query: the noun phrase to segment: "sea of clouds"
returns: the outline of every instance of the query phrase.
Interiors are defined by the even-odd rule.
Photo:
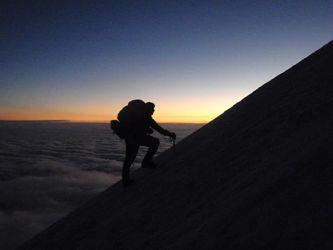
[[[116,182],[120,180],[122,164],[124,157],[124,142],[112,134],[108,123],[71,123],[61,122],[57,123],[43,122],[1,122],[0,128],[0,249],[12,249],[53,223],[78,206]],[[197,124],[165,124],[164,127],[175,132],[180,140],[203,125]],[[173,145],[168,139],[155,133],[153,135],[159,137],[161,142],[158,154]],[[146,149],[141,148],[132,169],[138,168]]]

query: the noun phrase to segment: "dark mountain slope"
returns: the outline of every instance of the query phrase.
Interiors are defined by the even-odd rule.
[[[160,166],[157,170],[139,170],[133,175],[136,180],[133,186],[125,189],[118,183],[26,243],[21,249],[223,249],[333,249],[333,241],[330,233],[333,229],[333,157],[331,152],[333,148],[333,41],[282,74],[267,83],[217,118],[182,141],[177,146],[178,153],[175,157],[170,150],[160,155],[157,160]]]

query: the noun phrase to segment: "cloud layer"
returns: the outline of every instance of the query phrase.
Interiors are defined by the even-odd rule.
[[[120,179],[122,163],[124,155],[124,143],[111,134],[107,124],[42,123],[0,123],[0,135],[2,139],[0,145],[0,249],[12,249],[48,226],[78,206],[116,182]],[[169,128],[176,132],[180,139],[195,130],[200,125],[169,125]],[[132,169],[139,167],[139,163],[145,153],[145,149],[141,149]],[[170,142],[161,137],[160,152],[171,146]]]

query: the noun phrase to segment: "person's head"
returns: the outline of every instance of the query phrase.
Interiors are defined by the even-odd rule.
[[[153,115],[153,114],[155,110],[154,111],[155,105],[155,104],[151,102],[147,102],[146,105],[147,111],[149,115]]]

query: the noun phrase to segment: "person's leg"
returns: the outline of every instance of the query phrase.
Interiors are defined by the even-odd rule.
[[[160,141],[156,138],[149,135],[145,136],[140,139],[140,145],[145,146],[149,148],[147,153],[144,158],[142,162],[142,167],[152,167],[156,166],[152,163],[152,159],[155,153],[156,153],[159,146]]]
[[[130,182],[130,167],[134,161],[138,151],[139,147],[140,146],[136,143],[130,140],[125,139],[127,140],[125,141],[126,145],[126,154],[125,159],[123,165],[122,173],[122,177],[123,185],[125,186],[129,184]]]

